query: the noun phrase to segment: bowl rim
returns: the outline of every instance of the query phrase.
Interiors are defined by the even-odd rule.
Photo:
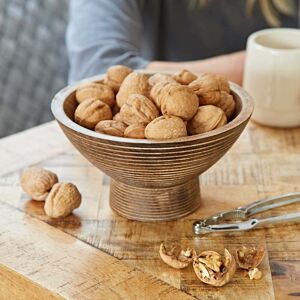
[[[99,133],[81,126],[69,118],[64,111],[64,103],[67,97],[75,91],[80,86],[85,83],[93,81],[99,81],[105,78],[105,74],[102,74],[90,77],[66,86],[57,93],[55,95],[51,102],[51,111],[57,121],[72,130],[93,138],[115,142],[152,145],[159,144],[169,144],[195,141],[218,136],[239,126],[251,117],[254,107],[254,102],[252,98],[242,87],[235,83],[229,82],[231,91],[239,97],[242,104],[241,110],[235,118],[228,123],[221,127],[205,133],[184,137],[172,139],[159,140],[149,139],[139,139],[120,137]],[[160,73],[171,74],[167,71],[161,72],[162,71],[157,72],[141,70],[134,70],[148,75],[152,75],[156,73]]]

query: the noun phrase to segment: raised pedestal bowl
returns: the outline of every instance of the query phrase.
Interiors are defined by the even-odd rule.
[[[184,216],[196,210],[201,204],[199,181],[199,176],[214,164],[225,154],[238,138],[244,129],[253,111],[253,100],[242,88],[235,84],[231,83],[230,88],[236,102],[236,108],[234,116],[225,126],[203,134],[170,140],[156,140],[121,138],[94,132],[75,123],[73,118],[77,103],[75,96],[75,92],[80,83],[76,83],[65,88],[57,93],[52,102],[52,112],[66,136],[85,158],[102,171],[111,177],[110,196],[110,204],[112,209],[119,214],[129,219],[144,221],[170,220]],[[87,81],[97,81],[103,79],[102,75],[87,79]]]

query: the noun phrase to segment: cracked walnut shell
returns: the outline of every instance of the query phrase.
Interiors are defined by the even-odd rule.
[[[183,85],[188,85],[193,81],[197,79],[197,75],[196,75],[189,71],[185,69],[184,69],[179,72],[173,75],[173,78],[179,83]]]
[[[146,125],[159,116],[159,112],[157,108],[153,102],[145,96],[137,94],[133,94],[129,96],[126,102],[121,108],[120,113],[120,117],[124,123],[128,125],[135,124],[142,124]]]
[[[94,129],[97,123],[101,121],[102,120],[108,120],[112,119],[112,113],[110,107],[106,104],[100,100],[94,99],[89,99],[79,104],[75,111],[75,122],[82,126],[87,128],[90,129]]]
[[[145,137],[145,126],[141,124],[132,124],[125,129],[124,136],[129,138],[144,139]]]
[[[115,101],[115,96],[113,91],[110,87],[99,82],[89,82],[91,83],[84,84],[77,88],[76,93],[76,98],[79,104],[86,100],[91,99],[97,99],[102,101],[112,107],[114,105]]]
[[[265,252],[265,250],[263,246],[255,247],[248,247],[242,246],[236,250],[236,256],[237,264],[238,264],[240,268],[248,270],[257,267],[261,262],[264,256]]]
[[[72,211],[80,206],[81,202],[81,195],[77,188],[74,184],[70,183],[56,183],[52,188],[46,199],[44,209],[47,215],[53,218],[63,217],[67,216],[72,213]]]
[[[232,95],[230,93],[230,88],[229,83],[226,78],[219,75],[213,74],[205,74],[200,77],[189,84],[189,87],[198,95],[199,99],[199,105],[206,105],[211,104],[220,107],[226,114],[227,118],[231,117],[234,111],[235,107],[235,102]]]
[[[122,137],[124,136],[124,132],[127,126],[122,122],[121,121],[111,120],[103,120],[105,121],[100,121],[95,127],[95,131],[99,133],[102,133],[114,136]]]
[[[163,243],[160,246],[159,253],[162,260],[168,265],[172,267],[177,269],[181,269],[185,268],[193,261],[193,257],[195,257],[196,253],[194,249],[187,248],[182,250],[181,246],[177,245],[167,245]]]
[[[132,72],[125,78],[121,85],[118,93],[116,97],[116,100],[119,107],[121,107],[124,105],[131,94],[138,94],[143,95],[147,97],[149,95],[149,91],[148,76],[145,74],[136,72]]]
[[[194,116],[197,111],[199,105],[199,101],[197,96],[189,87],[181,85],[177,83],[170,83],[164,86],[161,91],[159,98],[160,98],[161,109],[162,113],[179,117],[185,120],[190,120]]]
[[[106,77],[104,81],[105,85],[106,84],[113,89],[114,92],[118,92],[123,81],[129,74],[133,72],[133,69],[123,65],[115,65],[108,68],[106,73]]]
[[[222,286],[229,282],[233,276],[236,270],[236,263],[234,258],[226,248],[224,251],[224,256],[222,256],[218,253],[214,251],[205,251],[203,252],[193,260],[193,265],[196,276],[203,282],[210,285],[217,286]]]
[[[58,183],[58,178],[56,174],[48,170],[42,168],[36,167],[25,168],[22,173],[20,179],[20,183],[23,190],[35,200],[41,201],[45,200],[50,191],[54,184]]]
[[[165,115],[159,117],[155,119],[146,126],[145,130],[145,134],[146,138],[151,139],[172,139],[187,136],[187,132],[185,123],[184,122],[181,118],[174,116]]]
[[[203,133],[210,131],[223,126],[227,123],[227,118],[223,110],[218,107],[211,105],[206,105],[204,106],[200,106],[197,111],[197,112],[193,118],[188,122],[187,129],[189,134],[192,135]]]

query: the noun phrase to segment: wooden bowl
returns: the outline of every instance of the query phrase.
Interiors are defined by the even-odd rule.
[[[69,140],[80,152],[86,158],[94,165],[112,178],[110,190],[110,207],[119,214],[129,219],[144,221],[169,220],[179,218],[192,212],[200,206],[200,198],[199,175],[208,169],[224,155],[237,139],[245,127],[253,111],[253,99],[237,84],[230,83],[231,90],[236,102],[236,111],[231,121],[223,127],[203,134],[170,140],[155,140],[122,138],[98,133],[80,126],[74,122],[74,114],[77,104],[75,97],[75,91],[81,82],[66,87],[56,94],[51,105],[52,111],[57,121]],[[100,81],[105,76],[99,75],[83,81]]]

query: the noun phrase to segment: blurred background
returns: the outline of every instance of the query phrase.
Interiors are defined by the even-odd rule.
[[[300,19],[300,0],[256,0],[232,1],[183,0],[176,2],[172,0],[126,1],[93,1],[98,9],[95,18],[98,23],[97,32],[90,28],[91,21],[86,19],[86,15],[92,15],[95,9],[91,1],[73,0],[73,26],[69,40],[74,41],[72,47],[90,54],[73,58],[86,73],[79,71],[78,66],[74,73],[79,79],[104,70],[111,64],[126,64],[133,68],[149,67],[148,63],[154,61],[153,69],[164,69],[172,67],[160,62],[169,61],[184,61],[196,59],[201,59],[245,49],[247,37],[253,32],[268,27],[299,27]],[[67,55],[65,34],[67,26],[70,0],[53,0],[49,1],[33,0],[0,0],[0,138],[46,122],[53,119],[50,109],[50,103],[55,93],[67,84],[69,67]],[[228,68],[243,70],[240,66],[244,55],[220,60],[208,60],[202,64],[174,65],[175,68],[193,68],[202,71],[207,67],[209,71],[221,74],[220,66],[226,74]],[[122,50],[125,46],[140,42],[145,34],[148,38],[144,45],[144,56],[132,59],[132,52],[123,54]],[[181,31],[181,41],[178,33],[173,28],[172,22],[185,29],[190,21],[198,25],[197,29]],[[162,23],[154,24],[152,10],[157,6],[165,14],[161,16]],[[127,3],[139,5],[145,4],[143,16],[135,15],[135,9]],[[139,28],[139,22],[149,21],[142,35],[138,36],[134,28]],[[184,24],[182,4],[190,7]],[[94,48],[94,38],[102,27],[102,37],[96,36],[100,46]],[[186,38],[192,46],[188,50],[179,52],[184,48]],[[111,39],[110,21],[116,27]],[[120,33],[123,44],[118,45],[115,41]],[[201,11],[196,7],[207,7]],[[216,35],[216,31],[219,35],[215,39],[211,38]],[[152,55],[148,53],[152,45]],[[106,35],[107,31],[109,36],[109,44]],[[122,23],[118,16],[123,16]],[[157,49],[162,51],[158,56]],[[154,43],[157,39],[156,50]],[[170,52],[169,57],[164,54]],[[167,41],[163,44],[160,40]],[[85,51],[85,46],[90,52]]]
[[[65,33],[68,17],[68,0],[60,0],[43,1],[37,0],[0,0],[0,123],[0,138],[45,122],[51,120],[50,101],[56,92],[67,84],[68,63],[65,45]]]

